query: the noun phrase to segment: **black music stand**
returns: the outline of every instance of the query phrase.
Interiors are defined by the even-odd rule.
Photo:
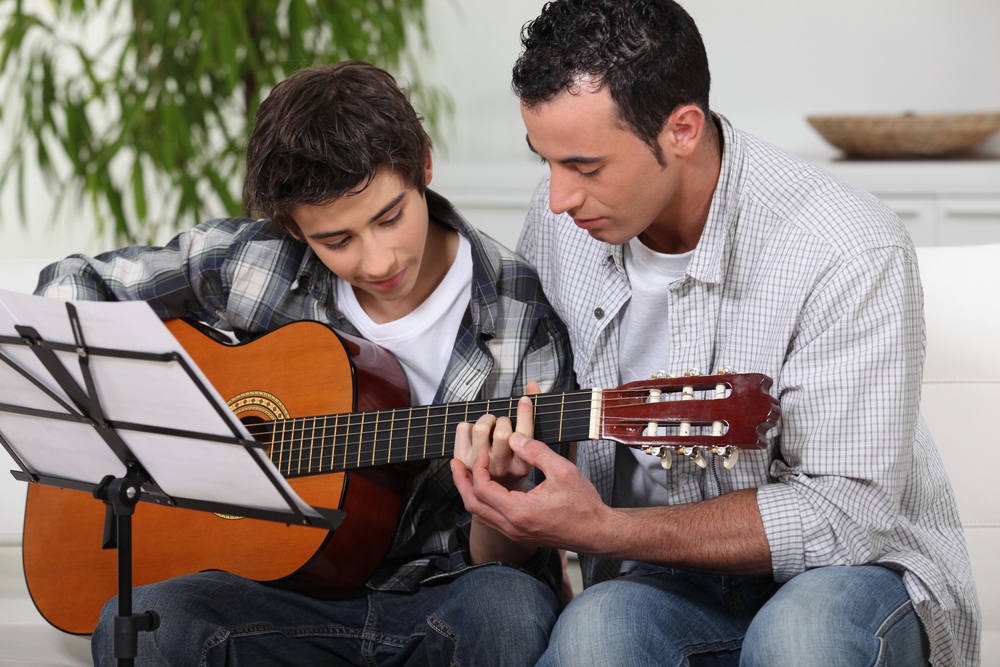
[[[131,517],[139,501],[334,530],[344,518],[341,511],[311,507],[299,499],[251,436],[145,303],[62,302],[0,290],[0,442],[21,470],[10,473],[20,481],[90,492],[108,505],[103,546],[118,549],[118,611],[114,627],[114,655],[119,665],[132,665],[137,652],[138,633],[157,629],[159,618],[155,611],[132,614]],[[176,398],[178,406],[147,405],[136,393],[140,384],[158,388],[158,399]],[[200,426],[193,430],[176,429],[165,416],[181,414]],[[156,341],[141,345],[122,344],[122,329],[134,329],[138,337]],[[204,450],[209,461],[199,458],[195,466],[187,453],[191,445]]]

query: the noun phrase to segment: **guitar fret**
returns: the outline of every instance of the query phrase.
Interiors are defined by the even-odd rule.
[[[395,432],[396,420],[396,410],[389,410],[389,450],[386,456],[386,461],[392,461],[392,437]]]
[[[561,395],[561,399],[559,415],[559,427],[558,431],[559,435],[559,440],[562,441],[563,428],[565,409],[565,395]]]
[[[425,411],[425,423],[423,443],[423,450],[421,458],[426,459],[427,457],[427,441],[430,430],[430,419],[431,409],[429,406]]]
[[[375,411],[375,422],[373,434],[371,465],[375,465],[375,455],[377,448],[375,445],[378,440],[379,419],[381,412],[379,411]]]
[[[321,472],[325,467],[326,441],[325,436],[327,424],[327,416],[322,417],[323,422],[320,428],[319,443],[319,459],[317,472]]]
[[[314,472],[318,472],[318,470],[314,470],[314,453],[316,446],[316,426],[318,419],[314,417],[315,418],[310,419],[311,430],[310,437],[309,460],[307,468],[307,472],[311,474]]]
[[[281,431],[277,440],[279,444],[278,455],[278,469],[284,468],[286,472],[285,474],[291,474],[291,469],[286,461],[285,440],[284,434],[285,432],[285,424],[283,420],[280,425]]]
[[[442,435],[442,446],[440,454],[442,456],[444,456],[446,450],[447,442],[447,434],[452,430],[448,428],[449,422],[448,423],[449,404],[445,404],[445,408],[444,419],[442,427],[443,432]]]
[[[282,420],[269,423],[272,459],[279,471],[286,476],[348,470],[390,463],[446,457],[454,452],[456,426],[460,421],[473,422],[486,413],[509,418],[516,427],[518,397],[508,397],[469,402],[330,415]],[[532,396],[536,438],[551,443],[589,439],[592,416],[592,390],[566,393]]]
[[[407,410],[407,416],[406,437],[404,441],[404,460],[408,460],[408,451],[405,444],[410,442],[410,438],[412,418],[412,408]]]
[[[351,432],[351,426],[353,419],[353,415],[349,415],[344,425],[343,440],[343,452],[342,469],[348,469],[348,461],[350,453],[350,446],[352,441]]]

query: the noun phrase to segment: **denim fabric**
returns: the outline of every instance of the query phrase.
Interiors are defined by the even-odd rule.
[[[137,666],[218,666],[242,667],[290,665],[453,666],[486,667],[495,665],[531,667],[542,653],[559,608],[555,594],[546,584],[516,568],[493,564],[474,567],[446,583],[422,586],[411,595],[366,589],[341,600],[320,600],[275,588],[222,572],[205,572],[135,589],[133,607],[136,612],[154,610],[162,617],[159,629],[139,634]],[[110,631],[118,604],[114,599],[106,605],[92,643],[95,665],[115,665]]]
[[[821,568],[805,572],[788,581],[756,616],[747,634],[742,652],[741,667],[760,667],[784,664],[806,667],[849,667],[861,665],[910,667],[927,665],[929,656],[928,642],[899,574],[885,568],[874,566],[846,567]]]
[[[577,596],[560,616],[539,667],[594,665],[605,667],[689,666],[796,667],[853,665],[927,665],[927,642],[899,574],[880,567],[828,567],[809,571],[780,586],[769,577],[737,577],[690,573],[641,564],[626,575],[590,587]]]

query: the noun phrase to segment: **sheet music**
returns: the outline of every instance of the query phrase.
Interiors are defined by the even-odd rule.
[[[216,436],[254,440],[177,341],[144,301],[114,302],[72,301],[78,315],[86,349],[103,348],[153,354],[175,353],[183,358],[209,393],[208,400],[180,363],[88,355],[98,399],[109,423],[132,423],[162,429],[176,429]],[[8,360],[0,366],[0,432],[31,472],[95,484],[108,474],[123,475],[126,468],[94,428],[80,422],[51,417],[78,415],[71,398],[27,345],[0,344],[0,354]],[[305,516],[321,516],[298,497],[260,448],[119,428],[118,433],[154,481],[168,496],[284,512],[290,509],[274,484],[281,486]],[[0,336],[20,337],[15,325],[31,325],[45,341],[76,345],[65,301],[0,289]],[[59,352],[58,359],[82,389],[87,390],[78,353]],[[13,366],[21,366],[66,404],[62,405],[22,376]],[[49,417],[26,416],[4,409],[3,405],[50,411]]]

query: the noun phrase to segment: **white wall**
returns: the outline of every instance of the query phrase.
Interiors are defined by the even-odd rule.
[[[843,0],[832,4],[807,0],[762,0],[753,3],[716,0],[684,0],[685,6],[699,24],[708,48],[714,78],[712,105],[740,127],[802,156],[823,158],[837,154],[804,121],[807,114],[1000,110],[1000,3],[996,0]],[[427,79],[450,90],[457,113],[437,151],[438,170],[434,185],[445,194],[453,197],[469,218],[503,241],[513,243],[520,214],[539,168],[526,149],[517,103],[509,88],[510,69],[519,51],[519,28],[539,12],[543,0],[426,0],[434,54],[423,69]],[[109,241],[93,239],[93,223],[73,213],[56,222],[45,219],[45,192],[39,187],[30,205],[35,214],[27,231],[22,228],[9,191],[0,202],[0,258],[66,254],[78,250],[94,252],[108,247]],[[500,187],[507,202],[500,211],[477,205],[477,181],[488,189]],[[1000,155],[1000,136],[995,136],[985,148]]]
[[[1000,2],[993,0],[843,0],[832,4],[807,0],[763,0],[756,2],[732,2],[721,0],[681,0],[701,28],[713,74],[712,106],[739,126],[790,151],[805,155],[829,155],[834,153],[806,122],[805,115],[828,113],[882,113],[944,111],[1000,111]],[[535,16],[543,4],[540,0],[462,0],[429,0],[435,57],[425,71],[432,80],[451,89],[457,108],[453,140],[449,141],[447,158],[462,161],[526,159],[523,129],[509,82],[510,69],[520,49],[518,36],[521,25]],[[995,137],[990,146],[1000,153],[1000,137]]]

